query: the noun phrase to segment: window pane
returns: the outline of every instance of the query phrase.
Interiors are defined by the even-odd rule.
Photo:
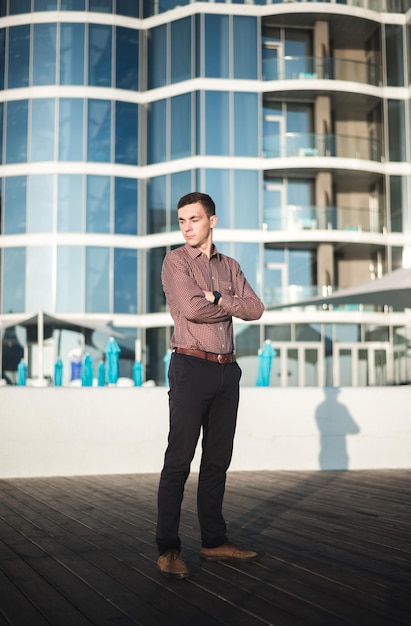
[[[116,14],[121,15],[138,18],[139,16],[139,2],[136,2],[136,0],[116,0]]]
[[[147,62],[148,66],[148,88],[151,89],[165,85],[167,81],[167,76],[166,72],[167,64],[167,53],[166,26],[162,25],[151,29],[148,33],[148,58]]]
[[[178,200],[192,189],[191,178],[192,180],[192,171],[186,171],[184,172],[179,172],[171,175],[171,192],[170,205],[171,209],[170,222],[170,230],[179,230],[179,227],[177,209]]]
[[[26,272],[25,268],[26,264],[26,248],[22,247],[17,247],[13,248],[5,248],[3,253],[4,255],[4,266],[2,302],[2,313],[17,313],[25,311],[25,298]]]
[[[124,89],[138,90],[138,76],[139,54],[139,32],[133,29],[118,27],[116,29],[116,87]]]
[[[406,161],[406,142],[405,119],[405,102],[398,100],[388,100],[388,123],[389,145],[389,161]]]
[[[26,233],[26,176],[17,176],[15,177],[6,177],[5,182],[4,211],[4,233],[9,234]]]
[[[84,232],[83,205],[83,183],[84,179],[82,175],[65,175],[63,174],[58,176],[57,222],[57,232]]]
[[[233,55],[234,63],[234,78],[243,79],[257,79],[257,21],[255,17],[233,16],[233,37],[234,51]]]
[[[21,100],[19,101],[11,101],[7,103],[7,124],[6,147],[6,163],[22,163],[27,161],[27,139],[28,117],[28,100]]]
[[[214,15],[205,15],[205,51],[204,55],[205,61],[205,77],[229,78],[229,21],[228,16]]]
[[[114,209],[115,213],[115,233],[120,234],[137,235],[138,213],[138,183],[136,179],[120,178],[115,178],[115,205]]]
[[[91,11],[103,13],[111,13],[112,11],[112,0],[89,0],[89,10]]]
[[[171,157],[172,159],[190,156],[192,152],[191,147],[191,136],[192,138],[191,125],[192,118],[191,109],[191,94],[189,93],[171,98]]]
[[[34,11],[45,11],[56,10],[57,8],[57,0],[34,0]]]
[[[30,29],[29,25],[9,27],[9,47],[8,70],[8,88],[16,88],[29,86],[29,59],[30,37]]]
[[[243,93],[239,92],[234,94],[234,129],[235,133],[234,142],[234,148],[235,156],[258,156],[259,152],[258,145],[258,122],[259,118],[258,111],[258,95],[253,93]]]
[[[232,226],[230,218],[230,174],[229,170],[220,170],[207,169],[205,172],[205,187],[206,191],[213,199],[216,205],[216,213],[218,217],[218,228],[229,228]]]
[[[206,146],[205,153],[208,155],[229,155],[229,94],[225,92],[208,91],[205,95],[205,138]]]
[[[106,162],[110,162],[110,142],[111,120],[111,102],[100,100],[88,100],[88,125],[87,134],[88,138],[87,161]]]
[[[138,104],[116,101],[115,105],[116,109],[115,134],[115,162],[123,164],[137,165],[138,161]]]
[[[56,24],[34,24],[33,65],[33,85],[54,85],[56,82]]]
[[[86,217],[86,232],[105,233],[110,233],[110,179],[108,176],[87,176],[87,194]]]
[[[31,0],[9,0],[9,14],[12,15],[26,13],[30,13],[31,9]]]
[[[261,222],[259,212],[259,175],[258,171],[236,170],[234,173],[234,210],[235,228],[260,228]]]
[[[75,246],[58,246],[57,251],[56,292],[56,312],[61,313],[78,313],[84,311],[84,291],[82,269],[83,263],[82,259],[83,255],[83,248]]]
[[[31,101],[32,107],[31,140],[31,161],[50,161],[54,160],[54,144],[55,108],[55,99],[35,99]]]
[[[84,11],[85,9],[85,0],[60,0],[61,4],[61,10],[75,10]]]
[[[385,25],[386,45],[386,64],[388,69],[387,74],[387,86],[404,86],[404,65],[403,42],[403,31],[401,25]]]
[[[29,177],[29,200],[28,223],[28,232],[33,233],[44,233],[53,231],[53,185],[54,177],[51,175],[35,175]]]
[[[258,277],[260,275],[259,258],[259,243],[236,243],[234,247],[234,256],[239,263],[244,274],[250,284],[257,293],[261,290],[261,285],[259,284]]]
[[[118,313],[133,314],[137,313],[137,251],[126,249],[114,249],[114,313]]]
[[[60,28],[60,84],[65,85],[84,85],[84,24],[71,23],[61,23]]]
[[[152,163],[165,161],[167,157],[166,152],[166,100],[160,100],[162,101],[152,102],[148,107],[148,136],[147,141],[148,163]]]
[[[155,248],[148,251],[147,256],[147,292],[148,312],[164,312],[166,309],[166,305],[164,293],[160,278],[162,265],[166,252],[166,248]]]
[[[59,109],[59,160],[64,161],[83,161],[83,109],[84,105],[82,99],[66,99],[64,98],[60,100]]]
[[[86,313],[100,313],[109,312],[109,249],[104,247],[86,247],[86,283],[85,287],[86,299]]]
[[[191,48],[191,16],[183,19],[174,21],[170,23],[171,33],[171,83],[190,79],[192,75],[191,66],[192,53]]]
[[[46,311],[53,310],[53,304],[52,297],[53,291],[52,274],[53,270],[52,255],[52,246],[42,247],[33,246],[27,248],[27,296],[26,307],[27,311],[36,311],[41,307]]]
[[[148,234],[158,233],[166,231],[167,223],[166,196],[166,176],[148,178],[147,187],[147,203],[148,223],[147,230]]]
[[[89,53],[88,76],[88,84],[91,86],[110,87],[112,83],[111,81],[112,71],[112,26],[89,24]]]
[[[1,30],[0,28],[0,90],[3,90],[5,85],[4,82],[5,60],[5,45],[6,29],[2,28]]]

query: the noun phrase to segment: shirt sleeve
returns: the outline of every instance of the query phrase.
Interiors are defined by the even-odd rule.
[[[240,266],[236,261],[232,260],[233,265],[232,270],[232,275],[234,287],[234,295],[229,295],[223,294],[220,308],[224,309],[229,315],[246,321],[250,321],[260,319],[264,311],[264,304],[256,294],[246,279],[242,271]]]
[[[164,260],[162,270],[162,282],[168,305],[172,316],[178,311],[179,315],[192,322],[203,323],[215,323],[231,319],[231,314],[224,308],[209,302],[205,297],[204,292],[198,285],[195,279],[191,274],[189,265],[182,255],[172,254],[169,253]]]

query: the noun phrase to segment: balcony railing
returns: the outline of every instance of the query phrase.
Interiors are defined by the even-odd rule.
[[[272,135],[266,134],[263,141],[263,155],[267,158],[304,157],[312,157],[316,156],[371,160],[380,162],[383,155],[383,149],[381,141],[374,139],[352,136],[330,134],[322,135],[311,133],[302,134],[294,133],[287,133],[283,135]]]
[[[350,81],[372,85],[379,85],[381,80],[381,74],[380,67],[376,65],[359,61],[346,59],[341,59],[330,57],[288,57],[273,59],[263,59],[262,70],[264,80],[319,79]]]
[[[266,230],[289,231],[312,230],[318,229],[380,233],[384,232],[386,228],[385,214],[367,207],[319,207],[311,205],[289,205],[282,208],[265,208],[263,227]]]

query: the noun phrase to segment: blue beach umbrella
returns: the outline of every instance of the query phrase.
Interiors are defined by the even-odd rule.
[[[54,369],[54,385],[57,386],[62,386],[63,370],[63,363],[61,358],[58,358],[55,364]]]
[[[258,360],[258,369],[257,373],[256,386],[263,386],[268,387],[270,383],[270,379],[271,367],[272,361],[276,354],[276,350],[273,348],[270,340],[265,340],[263,348],[259,351]]]
[[[121,350],[116,340],[111,336],[106,346],[105,351],[107,358],[107,375],[109,384],[116,384],[118,379],[119,373],[119,354]]]
[[[169,384],[168,377],[168,373],[172,352],[170,348],[166,353],[163,359],[164,365],[164,375],[165,385],[168,386]]]
[[[133,365],[133,371],[132,369],[133,375],[134,385],[137,386],[141,386],[143,381],[143,373],[142,362],[140,361],[135,361]]]
[[[106,370],[105,365],[103,361],[100,361],[98,366],[98,370],[97,383],[99,387],[101,387],[105,386],[106,378]]]
[[[17,368],[17,380],[16,382],[18,386],[24,386],[26,385],[27,373],[27,366],[22,357],[19,362]]]
[[[87,387],[93,385],[93,378],[94,374],[93,369],[93,362],[92,357],[88,354],[86,354],[83,360],[81,376],[81,382],[82,386]]]

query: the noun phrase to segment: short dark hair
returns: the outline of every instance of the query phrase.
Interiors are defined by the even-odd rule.
[[[181,197],[177,205],[177,210],[185,206],[190,204],[199,203],[203,206],[204,210],[208,217],[215,215],[216,211],[215,203],[210,196],[204,193],[198,192],[191,192]]]

